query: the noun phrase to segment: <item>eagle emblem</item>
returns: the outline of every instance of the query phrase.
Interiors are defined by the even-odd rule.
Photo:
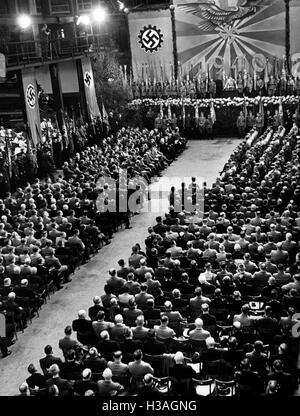
[[[193,14],[201,19],[201,23],[199,23],[198,28],[204,31],[212,31],[232,26],[236,20],[244,19],[248,16],[256,13],[257,9],[262,0],[235,0],[229,2],[229,0],[211,0],[201,1],[177,6],[183,11]]]

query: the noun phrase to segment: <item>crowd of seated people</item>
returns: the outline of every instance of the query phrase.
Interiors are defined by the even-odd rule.
[[[16,340],[18,330],[23,330],[38,312],[51,293],[62,288],[63,284],[71,281],[71,275],[80,264],[87,262],[89,258],[99,251],[104,244],[108,244],[119,225],[124,224],[129,228],[131,214],[130,210],[111,212],[106,209],[107,192],[107,183],[101,184],[104,177],[117,179],[119,168],[127,169],[128,180],[138,175],[144,175],[148,179],[157,174],[185,148],[185,139],[181,138],[177,132],[168,131],[163,134],[155,131],[124,128],[114,136],[108,136],[103,142],[102,147],[94,146],[76,154],[74,158],[65,163],[63,168],[64,178],[60,175],[55,179],[42,182],[37,178],[31,185],[27,184],[24,189],[18,188],[14,195],[8,194],[0,203],[0,311],[5,313],[6,337],[1,333],[0,342],[2,355],[7,357],[11,352],[6,348]],[[96,209],[96,201],[100,194],[103,210]]]
[[[295,135],[273,132],[267,139],[265,133],[249,148],[246,140],[234,151],[219,178],[210,189],[204,185],[205,197],[204,215],[199,215],[199,209],[193,212],[175,210],[178,191],[172,190],[170,211],[164,217],[157,217],[157,224],[148,229],[144,252],[139,244],[134,245],[128,261],[120,259],[116,268],[110,269],[103,296],[94,296],[92,307],[78,312],[78,318],[65,328],[65,334],[58,344],[64,356],[64,362],[52,354],[52,346],[45,346],[45,357],[40,360],[41,374],[32,363],[28,366],[29,377],[20,386],[20,395],[66,395],[105,396],[129,394],[160,397],[167,395],[267,396],[286,397],[294,394],[298,387],[299,323],[295,314],[300,312],[299,199],[299,159],[300,146]],[[189,197],[193,200],[196,182],[192,180]]]

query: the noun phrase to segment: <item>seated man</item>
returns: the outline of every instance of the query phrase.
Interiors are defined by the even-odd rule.
[[[155,372],[154,371],[150,364],[144,361],[143,360],[143,354],[141,350],[136,350],[134,353],[134,361],[130,362],[128,366],[130,375],[133,377],[134,382],[134,386],[137,388],[142,387],[143,383],[142,381],[144,376],[149,373],[153,374]]]
[[[52,346],[50,345],[46,345],[44,349],[45,357],[40,359],[39,361],[40,365],[40,367],[42,370],[44,375],[46,375],[48,374],[48,370],[52,364],[57,364],[60,368],[60,366],[62,363],[62,362],[61,358],[57,357],[56,358],[53,354]]]
[[[72,327],[73,331],[77,332],[77,337],[78,341],[85,345],[89,345],[94,343],[95,341],[95,337],[91,321],[87,319],[85,310],[80,310],[78,313],[78,319],[74,320],[73,319]]]
[[[205,341],[209,336],[210,338],[210,333],[207,331],[203,329],[203,322],[201,318],[197,318],[195,321],[195,329],[188,331],[189,339],[195,341]]]
[[[165,315],[163,315],[160,320],[160,325],[155,325],[154,328],[155,333],[157,337],[157,339],[164,341],[169,340],[175,337],[176,334],[174,330],[168,326],[169,322],[169,320],[167,316]]]
[[[246,358],[241,361],[240,365],[240,369],[235,372],[234,378],[237,384],[238,392],[241,397],[248,397],[250,396],[254,397],[258,395],[261,391],[261,385],[259,376],[257,372],[252,371],[249,359]]]
[[[94,392],[98,391],[97,390],[97,384],[95,381],[91,380],[92,374],[92,373],[91,369],[87,368],[85,368],[82,372],[82,379],[80,380],[76,380],[73,386],[74,390],[74,394],[75,393],[80,396],[84,396],[87,391],[91,390]]]
[[[106,368],[103,373],[103,380],[99,380],[97,383],[98,393],[99,396],[112,396],[124,390],[124,388],[121,384],[112,381],[112,371],[108,368]]]
[[[128,375],[128,365],[122,362],[122,352],[120,351],[115,351],[113,354],[113,361],[108,361],[107,366],[112,372],[112,375],[115,376],[121,376]]]
[[[171,367],[169,372],[169,376],[172,382],[172,389],[175,394],[182,395],[192,395],[194,392],[192,382],[192,378],[196,376],[195,371],[189,366],[185,362],[184,357],[182,352],[178,351],[174,357],[175,364]]]

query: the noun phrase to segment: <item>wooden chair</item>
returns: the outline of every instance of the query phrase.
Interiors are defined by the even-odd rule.
[[[157,378],[155,376],[154,381],[154,385],[161,395],[169,395],[171,384],[170,378],[169,377]]]
[[[215,388],[215,384],[213,379],[211,378],[206,380],[202,380],[194,379],[193,377],[194,388],[195,386],[196,395],[202,397],[211,396],[213,393]]]
[[[217,379],[215,381],[215,394],[216,396],[227,397],[231,397],[235,396],[236,392],[236,384],[235,380],[226,381],[222,381]]]
[[[220,374],[220,360],[215,360],[213,361],[204,361],[203,364],[203,372],[204,376],[211,378],[218,378]]]

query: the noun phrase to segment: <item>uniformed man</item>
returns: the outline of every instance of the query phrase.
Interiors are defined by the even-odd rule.
[[[145,81],[144,80],[141,84],[140,88],[141,94],[141,98],[146,98],[147,94],[147,89]]]
[[[255,118],[252,112],[253,111],[249,111],[247,118],[246,127],[247,125],[247,130],[250,131],[251,131],[255,123]]]
[[[244,89],[244,85],[242,76],[239,73],[237,81],[237,88],[239,95],[239,96],[243,96]]]
[[[246,122],[245,117],[243,111],[240,111],[240,113],[237,119],[237,126],[239,137],[242,138],[245,136]]]
[[[265,88],[264,82],[262,78],[258,77],[256,85],[257,87],[258,96],[259,95],[261,96],[264,95],[264,86]]]
[[[205,122],[205,132],[207,136],[208,139],[213,139],[213,124],[212,119],[210,114],[209,114]]]
[[[278,110],[275,110],[275,113],[273,117],[273,124],[274,128],[278,129],[279,126],[282,125],[283,120],[282,119],[281,115],[280,115]]]
[[[161,114],[159,113],[155,119],[154,125],[155,129],[159,129],[157,130],[161,131],[163,126],[163,122]]]
[[[282,75],[279,82],[279,95],[284,96],[286,94],[287,84],[286,78]]]
[[[273,75],[271,75],[268,86],[268,95],[270,96],[274,96],[276,94],[277,88],[277,82]]]
[[[201,110],[200,116],[198,120],[198,124],[199,138],[202,139],[204,138],[205,131],[205,127],[206,119],[203,112]]]
[[[260,134],[262,133],[264,125],[264,119],[261,113],[259,112],[256,117],[255,120],[255,126],[259,133]]]
[[[216,95],[216,84],[214,80],[212,79],[210,79],[209,82],[209,86],[208,88],[209,92],[209,96],[210,98],[214,98]]]

